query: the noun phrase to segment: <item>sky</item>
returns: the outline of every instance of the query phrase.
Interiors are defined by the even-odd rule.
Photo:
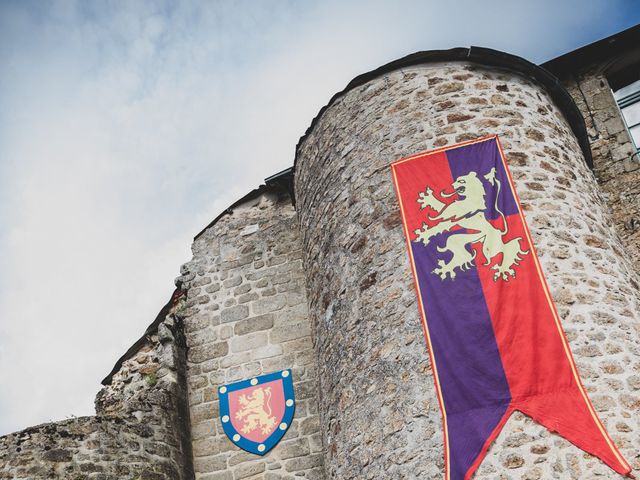
[[[118,359],[143,332],[172,293],[180,265],[190,259],[191,239],[226,207],[263,182],[264,178],[292,165],[296,143],[320,108],[355,76],[415,51],[475,45],[503,50],[539,63],[640,23],[640,10],[634,1],[611,0],[465,1],[282,1],[278,0],[179,2],[169,1],[0,1],[0,313],[0,435],[41,423],[94,413],[93,400],[102,380]]]

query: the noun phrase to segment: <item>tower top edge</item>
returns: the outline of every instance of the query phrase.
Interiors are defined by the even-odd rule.
[[[375,69],[357,76],[350,81],[344,89],[334,94],[326,105],[322,107],[296,145],[293,171],[295,172],[300,147],[311,133],[322,116],[337,100],[352,90],[386,74],[406,68],[433,63],[452,62],[466,62],[488,67],[493,67],[512,72],[532,79],[542,85],[565,117],[578,141],[588,167],[593,169],[593,160],[584,119],[573,99],[557,77],[544,68],[518,56],[497,50],[482,47],[472,46],[470,47],[459,47],[446,50],[432,50],[416,52],[390,62]]]

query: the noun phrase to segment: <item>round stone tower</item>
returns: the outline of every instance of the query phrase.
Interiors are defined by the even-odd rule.
[[[325,466],[327,478],[441,478],[444,467],[442,425],[389,166],[392,161],[426,150],[494,134],[500,137],[540,260],[586,389],[604,425],[633,467],[638,468],[640,413],[640,383],[639,296],[634,277],[611,223],[590,167],[591,158],[583,121],[570,97],[546,71],[522,59],[490,50],[473,48],[415,54],[357,78],[322,110],[298,145],[295,172],[295,194],[299,218],[315,351],[318,363],[320,423],[326,452]],[[519,468],[517,478],[619,478],[608,467],[519,413],[510,419],[474,478],[509,478],[509,468]]]

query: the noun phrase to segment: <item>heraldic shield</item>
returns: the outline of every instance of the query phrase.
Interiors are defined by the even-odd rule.
[[[284,435],[289,427],[294,417],[295,403],[293,384],[291,370],[287,369],[222,386],[218,390],[220,405],[220,417],[224,431],[231,441],[239,447],[251,453],[258,455],[264,455],[274,447]]]

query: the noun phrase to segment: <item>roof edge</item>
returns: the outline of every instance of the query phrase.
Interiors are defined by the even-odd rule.
[[[350,91],[388,73],[413,66],[431,63],[451,61],[468,62],[486,66],[496,67],[529,77],[539,82],[547,91],[553,100],[563,113],[577,139],[588,166],[593,170],[593,161],[584,119],[573,99],[561,83],[559,79],[543,68],[521,57],[496,50],[480,47],[472,46],[454,48],[447,50],[434,50],[417,52],[393,61],[375,69],[357,76],[347,84],[343,90],[333,95],[327,104],[322,107],[298,142],[295,148],[294,173],[297,165],[298,155],[301,145],[311,133],[326,110],[332,106],[335,101]]]
[[[104,386],[111,384],[114,375],[120,371],[124,362],[132,357],[146,344],[150,341],[150,337],[157,333],[160,323],[170,314],[173,307],[183,294],[180,288],[176,288],[172,294],[168,302],[161,309],[152,323],[147,328],[144,333],[116,362],[110,373],[100,382]]]
[[[204,232],[217,223],[224,215],[232,214],[235,208],[258,197],[265,192],[270,190],[279,189],[287,191],[291,197],[292,202],[295,206],[295,200],[293,188],[293,167],[288,168],[270,176],[265,179],[263,184],[248,193],[233,203],[224,210],[200,231],[194,237],[194,241],[198,239]]]
[[[539,65],[555,75],[565,75],[568,73],[574,73],[575,69],[583,68],[587,64],[599,63],[604,59],[611,57],[613,52],[618,57],[636,48],[640,41],[640,24],[639,24],[609,36],[553,58]]]

